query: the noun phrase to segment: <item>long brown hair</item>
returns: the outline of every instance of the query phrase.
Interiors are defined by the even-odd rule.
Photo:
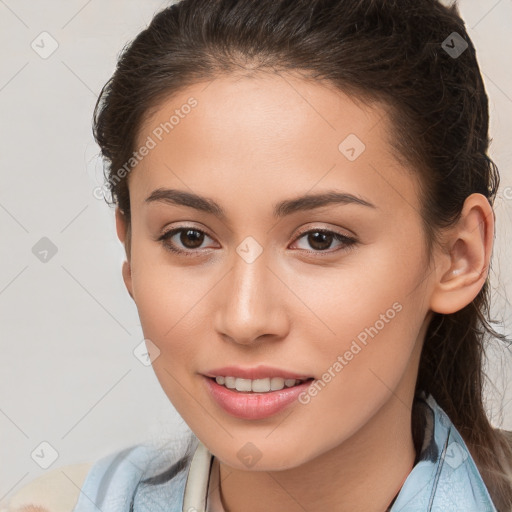
[[[357,98],[385,105],[394,128],[389,140],[400,158],[419,174],[422,192],[422,216],[428,249],[438,242],[441,229],[453,225],[458,219],[465,199],[474,192],[483,194],[493,206],[499,183],[499,172],[488,154],[488,100],[473,46],[455,3],[448,7],[435,0],[183,0],[158,12],[148,27],[123,49],[114,74],[101,91],[94,113],[94,135],[106,162],[106,178],[112,204],[118,205],[130,227],[130,205],[126,170],[134,151],[138,131],[146,116],[166,98],[192,84],[227,74],[249,74],[258,71],[298,72],[312,79],[324,80]],[[434,314],[424,342],[416,388],[431,393],[462,435],[500,512],[512,510],[512,449],[506,432],[492,427],[486,415],[483,400],[485,346],[489,339],[509,341],[492,328],[489,313],[489,279],[476,297],[468,306],[452,315]],[[127,252],[129,257],[130,233],[128,229]]]

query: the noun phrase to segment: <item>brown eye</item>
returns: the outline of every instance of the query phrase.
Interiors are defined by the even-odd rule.
[[[319,250],[323,250],[328,249],[332,242],[334,238],[333,234],[318,231],[316,232],[312,232],[307,235],[308,242],[313,249]]]
[[[161,241],[165,249],[175,253],[187,255],[193,255],[201,252],[196,249],[200,249],[206,238],[210,238],[205,232],[191,227],[184,227],[173,229],[163,234],[158,240]]]
[[[339,242],[339,248],[332,251],[327,251],[330,253],[342,250],[347,249],[356,244],[356,240],[336,232],[334,232],[329,230],[315,229],[303,233],[296,239],[298,240],[305,239],[307,243],[312,250],[308,251],[313,253],[318,252],[327,252],[326,250],[330,248],[334,241]]]
[[[188,249],[195,249],[199,247],[202,243],[204,239],[204,233],[200,231],[191,229],[187,229],[185,230],[181,230],[181,233],[179,237],[180,242]]]

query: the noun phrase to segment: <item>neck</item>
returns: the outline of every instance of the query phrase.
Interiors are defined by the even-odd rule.
[[[414,465],[416,454],[411,427],[412,395],[406,405],[393,393],[389,399],[363,428],[340,445],[299,467],[277,471],[250,471],[234,470],[219,462],[221,499],[226,512],[255,512],[263,510],[270,512],[295,512],[333,510],[341,512],[385,512],[398,493]]]

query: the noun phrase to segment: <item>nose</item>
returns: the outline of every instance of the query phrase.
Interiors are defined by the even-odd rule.
[[[286,287],[276,274],[268,265],[265,250],[256,260],[249,263],[236,253],[234,257],[234,264],[220,284],[216,313],[214,317],[215,329],[222,337],[240,345],[251,345],[259,341],[277,339],[284,339],[289,327],[286,304]]]

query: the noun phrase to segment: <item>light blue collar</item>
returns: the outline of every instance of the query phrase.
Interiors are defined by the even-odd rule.
[[[416,512],[420,511],[431,512],[497,512],[474,461],[462,437],[446,414],[431,395],[425,396],[425,392],[415,395],[415,405],[423,408],[425,421],[424,438],[418,461],[406,479],[396,499],[391,508],[391,512]]]

